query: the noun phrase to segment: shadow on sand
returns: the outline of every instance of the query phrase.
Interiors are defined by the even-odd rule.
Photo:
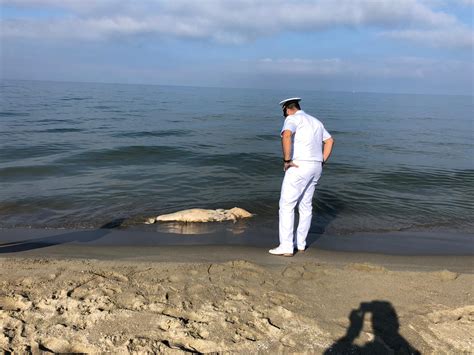
[[[353,309],[349,315],[350,324],[345,335],[339,339],[324,352],[325,355],[336,354],[421,354],[418,350],[409,344],[399,333],[400,326],[397,314],[392,304],[387,301],[375,300],[367,303],[365,302],[361,303],[358,309]],[[366,313],[371,315],[372,331],[374,339],[361,346],[354,344],[355,339],[359,336],[363,328]]]
[[[99,239],[110,233],[112,229],[120,227],[125,220],[124,218],[120,218],[105,224],[98,229],[89,231],[78,231],[47,237],[38,238],[0,244],[0,254],[7,253],[12,253],[25,251],[74,242],[84,243],[94,241]]]

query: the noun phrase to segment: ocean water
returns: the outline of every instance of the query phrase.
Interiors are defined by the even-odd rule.
[[[144,85],[74,83],[5,80],[0,82],[0,227],[71,228],[95,228],[121,217],[125,228],[160,228],[143,225],[144,218],[187,208],[221,208],[242,207],[257,215],[243,226],[261,225],[277,229],[279,191],[283,176],[279,133],[283,120],[278,102],[288,96],[301,96],[304,110],[320,119],[336,141],[333,155],[325,168],[314,199],[313,233],[349,234],[355,232],[413,230],[474,231],[473,212],[474,190],[473,97],[274,90],[174,87]]]

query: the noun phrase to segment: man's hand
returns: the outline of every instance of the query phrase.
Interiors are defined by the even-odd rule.
[[[298,168],[298,166],[292,161],[288,162],[284,162],[284,166],[283,170],[286,172],[290,167],[294,167]]]

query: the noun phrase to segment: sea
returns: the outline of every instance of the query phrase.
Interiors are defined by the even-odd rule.
[[[434,231],[473,233],[474,229],[474,158],[473,124],[474,102],[472,96],[400,94],[272,89],[244,89],[89,83],[2,80],[0,102],[0,228],[64,228],[83,229],[98,228],[120,219],[120,228],[155,230],[166,228],[161,224],[145,225],[146,218],[190,208],[226,209],[238,206],[253,213],[254,217],[242,223],[239,228],[265,227],[277,233],[279,193],[283,177],[280,132],[284,119],[278,102],[288,97],[301,96],[302,109],[322,121],[335,140],[333,154],[325,166],[314,197],[311,233],[345,235],[361,232]]]

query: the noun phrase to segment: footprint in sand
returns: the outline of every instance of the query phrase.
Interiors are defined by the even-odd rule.
[[[463,307],[433,312],[425,316],[420,316],[423,324],[426,324],[419,333],[424,340],[441,352],[454,353],[471,353],[473,348],[474,320],[474,305],[471,305]],[[412,329],[420,329],[419,325],[416,327],[412,326]]]
[[[30,308],[32,304],[29,300],[24,297],[20,295],[16,295],[12,296],[0,296],[0,310],[9,311],[22,311]]]

